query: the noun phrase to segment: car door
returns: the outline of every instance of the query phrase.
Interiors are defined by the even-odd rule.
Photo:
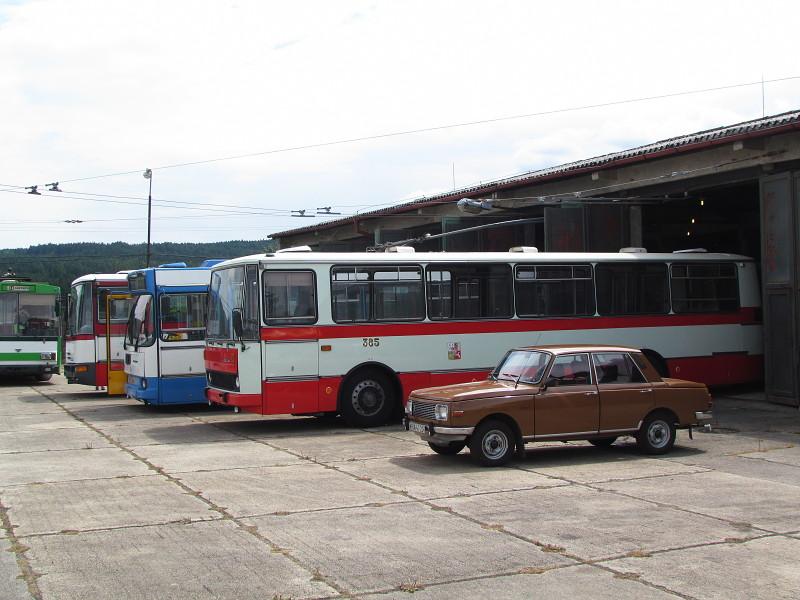
[[[645,378],[627,352],[616,352],[605,351],[592,353],[592,359],[594,366],[600,401],[600,433],[620,433],[637,429],[641,420],[653,406],[653,387]]]
[[[545,380],[544,390],[537,394],[534,401],[534,426],[536,438],[542,438],[568,436],[577,436],[597,433],[599,425],[599,404],[597,388],[594,382],[588,353],[557,355],[553,360]]]

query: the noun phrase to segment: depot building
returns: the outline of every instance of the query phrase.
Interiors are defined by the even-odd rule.
[[[380,248],[383,244],[407,240],[420,251],[505,251],[514,246],[532,246],[546,252],[615,252],[624,247],[646,248],[650,253],[692,249],[741,254],[759,259],[761,266],[765,359],[765,394],[770,401],[800,406],[800,288],[800,110],[668,139],[635,148],[523,174],[314,225],[272,234],[282,248],[306,245],[317,251],[362,251]],[[430,236],[465,229],[464,233],[426,239]]]

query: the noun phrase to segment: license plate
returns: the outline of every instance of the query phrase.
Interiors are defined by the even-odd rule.
[[[418,433],[426,433],[426,425],[418,423],[413,421],[409,421],[408,426],[410,431]]]

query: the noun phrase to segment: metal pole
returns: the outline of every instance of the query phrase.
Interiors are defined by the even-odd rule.
[[[146,267],[150,267],[151,253],[151,214],[152,192],[152,175],[150,175],[149,180],[148,206],[147,227],[147,237],[146,260]]]

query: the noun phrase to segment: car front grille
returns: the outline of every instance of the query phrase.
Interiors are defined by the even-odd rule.
[[[431,403],[423,402],[413,399],[412,410],[412,416],[418,417],[422,419],[433,420],[435,419],[435,404]]]

